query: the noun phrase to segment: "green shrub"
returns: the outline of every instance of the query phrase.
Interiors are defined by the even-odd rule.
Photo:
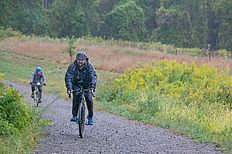
[[[7,136],[14,135],[18,135],[18,133],[19,133],[17,128],[12,124],[5,120],[1,119],[0,120],[0,136]]]
[[[17,90],[6,86],[1,82],[0,83],[0,118],[1,116],[0,123],[1,130],[0,135],[2,135],[17,134],[18,132],[19,131],[29,125],[32,120],[31,114],[31,110],[27,108],[27,105],[23,102],[21,102],[22,94],[21,96]]]
[[[154,62],[150,65],[140,66],[136,66],[128,70],[123,74],[114,82],[112,87],[107,89],[106,97],[108,101],[112,102],[121,106],[130,113],[126,114],[141,120],[141,116],[150,118],[150,120],[161,126],[178,130],[192,135],[193,137],[202,141],[218,143],[221,147],[225,147],[228,149],[232,149],[231,135],[232,133],[232,76],[228,75],[225,71],[219,71],[214,68],[205,65],[199,66],[195,64],[181,63],[174,61],[163,60]],[[138,118],[136,115],[142,115]]]
[[[23,35],[19,32],[15,31],[12,31],[14,30],[10,28],[6,28],[0,27],[0,40],[4,38],[15,36],[20,36]]]

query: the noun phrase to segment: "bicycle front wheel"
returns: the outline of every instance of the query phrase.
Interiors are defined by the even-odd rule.
[[[38,106],[38,91],[35,91],[33,101],[34,99],[35,106]]]
[[[78,114],[79,118],[79,123],[78,121],[79,129],[79,134],[82,139],[84,137],[84,133],[85,119],[85,105],[82,103],[80,103],[79,110],[79,116]]]
[[[40,93],[38,90],[36,93],[36,105],[38,108],[39,103]]]

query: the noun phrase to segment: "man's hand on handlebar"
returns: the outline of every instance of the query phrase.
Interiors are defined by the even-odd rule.
[[[72,90],[68,89],[67,88],[67,93],[69,96],[70,99],[71,97]]]
[[[95,89],[94,88],[90,88],[90,91],[93,97],[95,97],[94,93],[95,91]]]
[[[72,90],[68,89],[67,90],[67,94],[71,94],[72,92]]]
[[[92,96],[95,97],[94,92],[95,92],[95,89],[94,88],[87,89],[82,92],[91,92]],[[67,89],[67,94],[69,95],[69,98],[71,98],[71,93],[73,93],[74,91],[73,90]],[[78,90],[77,91],[78,92]],[[76,91],[75,92],[76,92]]]

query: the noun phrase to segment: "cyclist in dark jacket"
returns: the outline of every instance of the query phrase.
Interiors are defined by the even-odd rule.
[[[92,126],[93,122],[93,99],[92,101],[93,92],[95,92],[96,85],[97,81],[97,76],[92,64],[90,63],[88,58],[85,53],[86,52],[78,52],[76,56],[76,60],[74,62],[70,64],[67,71],[65,75],[65,82],[67,90],[67,93],[70,94],[72,90],[74,91],[73,96],[72,113],[73,117],[70,120],[75,122],[79,119],[77,119],[77,115],[79,104],[81,100],[81,96],[74,92],[81,87],[85,90],[89,90],[84,95],[86,100],[88,111],[88,119],[87,124]]]

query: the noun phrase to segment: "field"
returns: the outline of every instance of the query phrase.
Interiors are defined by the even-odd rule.
[[[104,109],[116,114],[125,116],[131,119],[139,120],[171,129],[176,132],[186,134],[199,141],[206,142],[212,142],[227,150],[231,150],[232,146],[232,124],[230,103],[231,97],[230,89],[221,89],[223,94],[228,94],[229,98],[227,102],[222,98],[220,102],[213,98],[209,99],[195,100],[191,99],[189,93],[184,96],[184,89],[186,84],[179,82],[180,71],[191,72],[191,67],[194,75],[199,77],[197,81],[191,79],[192,85],[187,85],[192,92],[193,98],[209,98],[204,96],[211,93],[206,93],[202,90],[202,95],[195,92],[198,81],[202,81],[199,79],[203,72],[204,79],[208,80],[213,75],[224,74],[225,76],[221,77],[222,80],[217,79],[217,84],[209,84],[209,88],[219,88],[215,85],[226,85],[225,87],[231,88],[231,77],[229,73],[232,66],[232,60],[218,57],[213,57],[209,60],[209,56],[201,57],[195,57],[184,55],[178,55],[168,54],[161,51],[135,47],[113,43],[109,44],[106,42],[95,43],[81,39],[76,41],[76,50],[84,50],[87,54],[97,70],[98,80],[96,108],[100,110]],[[64,51],[67,47],[67,42],[62,39],[57,39],[30,37],[9,37],[0,41],[0,72],[4,74],[6,78],[20,82],[29,83],[31,75],[36,66],[41,66],[45,73],[48,82],[45,90],[66,98],[66,90],[64,84],[64,75],[70,62],[68,54]],[[151,84],[156,75],[160,80],[166,77],[173,80],[172,84],[167,84],[166,80],[161,81],[163,87],[156,88],[152,87]],[[212,96],[217,93],[212,89]],[[224,80],[228,82],[227,84],[222,84]],[[202,101],[207,103],[198,103]],[[199,84],[198,86],[204,86]]]

